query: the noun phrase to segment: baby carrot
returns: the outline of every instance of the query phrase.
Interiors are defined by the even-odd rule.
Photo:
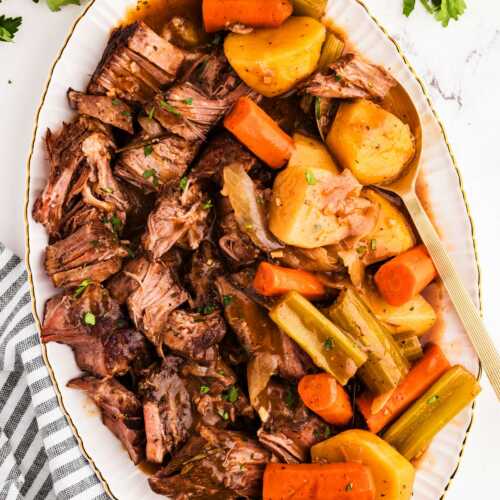
[[[263,500],[373,500],[375,496],[375,484],[371,470],[366,466],[359,463],[309,464],[287,464],[269,463],[266,467],[264,475]]]
[[[394,391],[391,396],[382,408],[375,414],[372,413],[373,396],[367,392],[357,399],[357,405],[364,417],[370,430],[376,434],[389,423],[397,417],[417,399],[451,367],[439,346],[432,344],[426,350],[424,356],[415,364],[406,377]]]
[[[349,396],[343,388],[334,377],[326,373],[310,375],[303,376],[298,385],[298,392],[302,400],[307,407],[326,421],[331,424],[341,426],[345,425],[351,421],[353,416],[353,412]]]
[[[375,282],[381,294],[388,303],[393,306],[401,306],[418,294],[428,285],[432,282],[437,275],[436,269],[423,244],[412,249],[394,258],[383,265],[375,275]]]
[[[325,295],[325,287],[321,281],[312,274],[305,271],[281,267],[267,262],[262,262],[259,266],[253,282],[253,287],[258,293],[264,296],[272,296],[283,295],[290,291],[296,291],[305,297],[310,299],[319,298]]]
[[[273,168],[280,168],[290,159],[293,149],[293,139],[285,133],[271,117],[254,102],[249,97],[241,97],[237,102],[230,114],[226,116],[224,123],[225,127],[241,142],[259,158]]]
[[[289,0],[203,0],[203,15],[205,30],[209,33],[226,29],[232,25],[237,24],[241,24],[248,27],[265,28],[277,28],[292,14],[293,6]]]

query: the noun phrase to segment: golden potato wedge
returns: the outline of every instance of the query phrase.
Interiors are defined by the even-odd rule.
[[[328,146],[343,168],[349,168],[362,185],[389,183],[398,177],[415,154],[415,141],[409,126],[405,124],[394,115],[373,102],[361,98],[353,102],[341,104],[326,141]]]
[[[244,82],[252,88],[267,97],[272,97],[288,92],[300,81],[311,75],[315,70],[317,66],[326,34],[326,28],[319,22],[309,17],[291,17],[276,29],[259,29],[247,35],[232,33],[227,36],[224,45],[225,54],[230,64]]]
[[[383,195],[374,189],[370,188],[365,188],[362,195],[377,204],[380,208],[378,220],[373,231],[363,241],[362,246],[366,247],[366,252],[363,257],[363,264],[368,265],[394,257],[410,249],[416,245],[416,239],[412,228],[406,217],[396,205]]]
[[[295,148],[288,165],[276,178],[274,185],[270,212],[269,225],[271,232],[286,244],[309,249],[317,248],[338,242],[339,226],[335,217],[324,215],[322,211],[323,191],[325,186],[330,184],[338,172],[338,168],[325,147],[319,142],[296,133],[294,137]]]

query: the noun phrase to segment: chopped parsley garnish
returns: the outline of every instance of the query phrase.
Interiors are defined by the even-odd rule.
[[[466,0],[419,0],[427,12],[434,16],[437,21],[441,23],[443,27],[447,27],[451,19],[458,20],[460,16],[464,14],[467,8]],[[415,10],[416,0],[403,0],[403,15],[408,16]]]
[[[427,400],[427,404],[434,404],[439,400],[439,396],[437,395],[435,395],[433,396]]]
[[[116,98],[112,100],[112,102],[113,106],[117,106],[121,104],[121,100],[120,99],[116,99]]]
[[[120,230],[122,226],[122,221],[115,215],[114,215],[110,218],[110,222],[112,226],[115,233],[118,233]]]
[[[220,416],[225,420],[229,420],[229,416],[228,412],[222,409],[221,408],[218,412],[219,416]]]
[[[111,188],[107,187],[103,188],[102,189],[103,192],[109,194],[111,194],[115,191]]]
[[[167,102],[163,100],[161,101],[160,102],[160,106],[164,109],[178,117],[182,116],[182,113],[177,109],[173,106],[171,105]]]
[[[323,344],[324,348],[329,351],[333,349],[334,344],[334,340],[331,338],[329,338],[325,340]]]
[[[81,296],[86,289],[92,282],[90,279],[84,279],[77,288],[74,293],[74,297],[77,298]]]
[[[206,210],[208,210],[214,207],[212,200],[208,200],[208,201],[202,204],[202,208]]]
[[[153,147],[150,143],[149,145],[144,146],[144,154],[146,157],[151,155],[153,152]]]
[[[154,169],[148,169],[150,170],[146,170],[143,174],[144,179],[152,179],[152,182],[153,186],[157,187],[159,183],[158,179],[158,175],[156,170]]]
[[[189,182],[188,178],[186,177],[182,177],[179,183],[180,188],[183,192],[184,191],[188,188]]]
[[[305,177],[308,184],[312,186],[317,184],[317,180],[311,170],[307,170],[305,173]]]
[[[126,117],[131,117],[131,113],[128,111],[122,111],[121,114],[122,115]]]
[[[0,16],[0,41],[7,42],[13,42],[14,37],[22,23],[22,17],[9,18],[4,15]]]
[[[218,371],[217,373],[222,376],[225,376],[225,374],[224,370],[218,370]]]
[[[314,432],[314,436],[319,440],[323,439],[327,439],[331,434],[331,428],[327,425],[326,425],[321,429],[316,429]]]
[[[94,314],[90,312],[86,312],[84,315],[83,320],[84,323],[89,326],[95,326],[96,324],[96,318]]]
[[[202,385],[200,388],[200,393],[203,394],[208,394],[210,391],[210,387],[206,385]]]
[[[231,304],[233,300],[233,296],[229,295],[224,295],[223,298],[223,305],[226,306],[230,305]]]
[[[215,310],[215,306],[209,304],[209,305],[198,307],[196,310],[199,314],[208,315],[212,313]]]
[[[47,0],[47,4],[51,11],[59,11],[61,7],[72,4],[73,5],[80,5],[80,1],[78,0]]]
[[[147,117],[148,115],[149,120],[153,120],[155,112],[155,108],[153,106],[149,111]]]
[[[231,403],[235,403],[238,399],[239,395],[239,389],[235,386],[233,385],[224,393],[223,398],[229,402]]]
[[[184,100],[183,99],[183,103],[187,105],[192,105],[193,103],[193,98],[188,98]]]

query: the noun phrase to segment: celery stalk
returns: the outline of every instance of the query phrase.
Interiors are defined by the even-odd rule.
[[[409,460],[413,459],[426,449],[436,434],[447,424],[477,396],[481,389],[475,377],[461,366],[455,366],[446,373],[419,399],[384,433],[383,438]]]
[[[364,348],[368,355],[368,360],[359,371],[359,375],[365,384],[374,395],[380,395],[388,392],[396,387],[409,371],[409,365],[391,334],[379,323],[353,288],[347,288],[341,294],[337,301],[329,310],[329,316],[335,324],[350,334]]]
[[[345,385],[356,372],[360,366],[366,362],[367,356],[354,341],[337,327],[306,299],[296,292],[289,292],[270,312],[271,319],[289,336],[299,344],[311,357],[315,364],[335,377],[340,384]]]
[[[324,15],[326,10],[327,0],[293,0],[294,12],[295,15],[303,16],[307,16],[320,20]]]
[[[345,45],[343,41],[338,38],[334,33],[328,32],[326,38],[318,64],[318,69],[322,72],[327,70],[331,64],[335,62],[342,54],[344,50]]]
[[[415,362],[423,356],[423,351],[422,346],[419,339],[416,335],[406,334],[398,334],[394,335],[394,339],[397,343],[401,351],[407,360],[411,363]]]

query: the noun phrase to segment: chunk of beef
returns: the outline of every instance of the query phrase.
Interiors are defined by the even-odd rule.
[[[199,248],[192,254],[190,271],[187,277],[191,292],[191,298],[190,303],[193,308],[201,307],[215,303],[218,299],[217,291],[214,286],[214,279],[223,273],[224,269],[214,245],[210,241],[206,240],[201,243]]]
[[[135,395],[114,379],[110,378],[100,379],[88,376],[80,378],[74,379],[68,383],[68,387],[85,391],[100,409],[103,422],[123,444],[134,464],[140,463],[144,455],[144,445],[145,441],[144,426],[141,403]]]
[[[140,389],[144,402],[144,417],[147,443],[146,448],[146,455],[148,460],[154,463],[162,463],[165,456],[179,448],[189,437],[189,432],[193,424],[193,415],[190,397],[189,393],[183,381],[176,372],[183,360],[169,355],[161,364],[150,369],[147,375],[140,383]]]
[[[228,198],[222,196],[218,203],[218,215],[217,220],[221,236],[218,241],[220,249],[231,259],[231,263],[235,266],[239,266],[248,265],[254,262],[261,255],[261,251],[253,243],[249,237],[240,228],[237,222],[234,211]]]
[[[105,94],[122,98],[132,102],[145,103],[164,86],[174,81],[178,71],[184,60],[183,52],[165,39],[159,36],[143,22],[139,21],[125,27],[115,30],[112,34],[107,47],[89,85],[88,91],[92,94]]]
[[[188,250],[196,250],[208,232],[209,220],[211,203],[208,197],[202,190],[199,183],[189,183],[184,190],[172,187],[162,194],[148,220],[147,230],[142,239],[142,244],[154,259],[159,259],[176,244]]]
[[[387,72],[379,66],[374,65],[362,59],[359,55],[351,54],[346,54],[340,58],[331,65],[326,73],[316,73],[305,85],[305,92],[316,96],[328,98],[364,98],[382,100],[387,94],[397,83],[395,79]]]
[[[81,114],[87,115],[97,119],[107,124],[123,130],[131,134],[134,133],[132,113],[132,108],[123,101],[107,96],[91,95],[69,89],[67,95],[70,106]]]
[[[127,250],[120,244],[115,235],[100,222],[94,222],[83,225],[75,232],[65,239],[57,242],[47,247],[45,258],[45,268],[55,286],[62,288],[78,287],[82,281],[88,279],[95,283],[101,283],[121,269],[122,259],[128,255]]]
[[[307,410],[296,393],[293,387],[273,381],[268,385],[266,395],[262,400],[267,402],[268,406],[267,410],[270,417],[263,424],[257,435],[260,442],[282,461],[289,463],[302,463],[308,461],[310,447],[328,437],[330,429],[320,418],[314,415]]]
[[[149,192],[160,191],[166,184],[179,181],[197,154],[200,145],[199,141],[189,141],[176,135],[163,133],[162,137],[154,141],[149,141],[147,132],[142,132],[137,139],[142,145],[129,149],[121,153],[115,171],[116,175],[144,190]],[[145,141],[150,143],[151,149],[143,145]]]
[[[215,136],[208,144],[202,152],[199,158],[193,167],[190,174],[192,178],[197,179],[209,180],[216,183],[217,185],[222,186],[223,182],[222,174],[224,167],[228,166],[235,162],[240,162],[247,173],[258,164],[257,158],[227,132],[223,131]]]
[[[59,342],[70,346],[74,352],[76,362],[80,369],[101,377],[107,377],[126,374],[131,368],[135,371],[139,371],[151,363],[151,352],[145,337],[134,329],[128,328],[117,303],[112,299],[104,288],[90,284],[83,292],[81,296],[75,297],[75,294],[62,294],[51,299],[46,303],[41,335],[43,343]],[[91,313],[96,325],[85,323],[85,316]]]
[[[254,356],[262,353],[266,353],[273,357],[277,372],[284,378],[291,379],[298,379],[305,375],[309,367],[307,358],[293,340],[278,329],[269,317],[266,310],[256,303],[224,277],[218,277],[215,282],[221,297],[232,297],[224,309],[226,320],[237,336],[240,342],[246,351]]]
[[[81,116],[70,124],[64,124],[60,131],[55,134],[48,130],[46,136],[46,146],[49,164],[49,175],[46,186],[40,196],[36,201],[33,208],[33,218],[38,222],[44,225],[49,235],[53,237],[58,235],[67,197],[72,185],[73,178],[85,158],[82,145],[86,138],[96,132],[101,132],[109,136],[109,130],[101,122],[85,116]]]
[[[144,257],[140,257],[127,263],[121,274],[113,279],[110,284],[110,292],[121,304],[126,302],[131,317],[135,324],[158,349],[161,354],[162,338],[163,332],[167,329],[170,313],[188,299],[187,293],[178,283],[171,265],[161,261],[153,262]]]
[[[185,447],[177,454],[168,466],[159,472],[148,481],[155,492],[176,500],[193,499],[229,499],[239,497],[257,497],[261,496],[263,475],[266,464],[271,461],[271,454],[256,441],[242,433],[233,431],[224,431],[211,427],[201,426],[200,435],[192,437]]]
[[[206,315],[180,310],[176,310],[170,315],[167,327],[163,335],[163,341],[170,350],[174,353],[204,364],[214,360],[217,354],[216,346],[222,339],[226,332],[225,323],[219,311],[215,311]]]

